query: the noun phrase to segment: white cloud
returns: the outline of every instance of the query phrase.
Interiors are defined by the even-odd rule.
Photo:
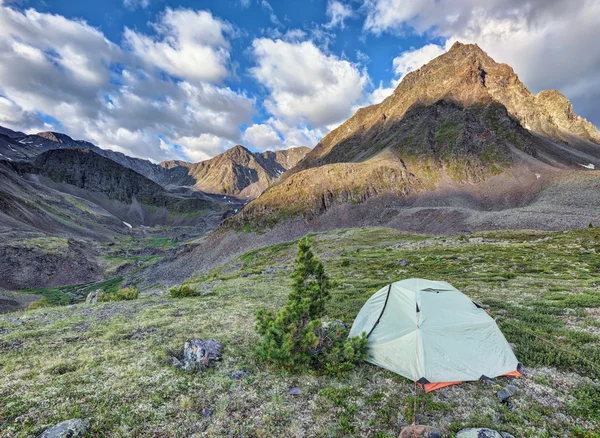
[[[326,14],[330,21],[324,26],[327,28],[334,28],[339,26],[343,29],[345,25],[345,20],[353,16],[352,7],[337,0],[329,0],[327,5]]]
[[[581,107],[585,116],[600,124],[600,110],[589,103],[600,99],[600,90],[597,73],[600,69],[600,46],[596,42],[600,40],[600,27],[597,20],[600,15],[600,0],[575,0],[567,3],[559,0],[491,0],[484,2],[473,0],[461,0],[440,2],[411,0],[365,0],[363,6],[367,15],[364,25],[365,30],[373,33],[413,31],[453,41],[476,43],[498,61],[507,63],[512,66],[525,84],[534,92],[544,89],[558,89],[573,101],[576,112]]]
[[[279,25],[281,24],[278,18],[269,2],[266,0],[261,0],[261,5],[263,9],[269,16],[271,23],[275,25]]]
[[[283,146],[283,142],[273,127],[266,124],[254,124],[246,129],[244,136],[245,144],[261,151],[269,149],[279,149]]]
[[[229,42],[225,39],[225,34],[232,31],[231,25],[213,17],[209,11],[195,11],[187,9],[181,9],[175,10],[167,8],[158,22],[153,24],[156,33],[155,37],[141,34],[126,27],[124,36],[126,43],[143,64],[160,69],[172,75],[191,81],[203,81],[220,82],[228,73],[227,65],[229,61]]]
[[[269,112],[289,125],[308,124],[314,127],[322,127],[342,121],[349,116],[352,104],[361,98],[363,90],[368,80],[368,75],[350,62],[333,55],[328,55],[324,53],[310,41],[295,43],[262,38],[255,39],[252,46],[257,65],[250,70],[258,82],[265,86],[269,93],[265,101],[265,107]]]
[[[36,113],[43,113],[57,120],[63,126],[57,127],[74,137],[92,141],[102,147],[157,161],[169,158],[205,159],[238,142],[242,136],[238,125],[248,123],[253,112],[254,100],[235,90],[216,83],[228,74],[229,44],[225,37],[230,29],[229,25],[213,17],[209,13],[167,9],[155,26],[157,33],[156,38],[128,30],[126,42],[136,41],[133,51],[125,50],[107,40],[101,32],[82,21],[70,20],[58,15],[40,13],[31,9],[22,12],[0,5],[0,124],[28,132],[47,129]],[[189,50],[196,51],[202,54],[212,52],[194,66],[191,59],[184,59]],[[181,148],[165,147],[165,144],[178,144]],[[179,79],[175,80],[162,72],[168,73]]]
[[[392,64],[395,76],[386,87],[381,81],[378,87],[370,93],[367,99],[367,104],[375,104],[379,103],[392,94],[402,79],[406,74],[423,66],[436,57],[446,52],[448,45],[444,48],[434,44],[429,44],[420,48],[408,50],[403,52],[398,56],[393,59]]]
[[[403,52],[393,60],[393,67],[396,74],[400,79],[408,73],[419,68],[435,58],[446,52],[446,50],[439,46],[434,44],[429,44],[419,48]]]
[[[133,10],[138,8],[142,8],[144,9],[148,7],[150,3],[150,0],[123,0],[123,3],[126,8]]]

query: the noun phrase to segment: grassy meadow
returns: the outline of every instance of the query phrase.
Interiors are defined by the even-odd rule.
[[[285,436],[289,437],[336,436],[395,437],[413,417],[413,382],[366,363],[341,378],[312,374],[290,375],[261,363],[255,356],[254,312],[260,307],[277,308],[286,301],[297,243],[289,242],[254,250],[212,271],[187,280],[202,296],[172,300],[167,294],[123,302],[49,307],[26,312],[0,315],[0,438],[36,436],[49,426],[73,417],[91,419],[91,437]],[[449,436],[466,427],[488,427],[520,437],[600,437],[600,229],[594,228],[564,232],[503,231],[439,237],[409,235],[388,229],[364,228],[311,235],[314,252],[319,256],[334,283],[325,321],[340,320],[349,325],[363,304],[374,292],[391,282],[414,276],[448,281],[492,312],[529,376],[522,378],[497,378],[500,384],[512,383],[519,389],[510,406],[499,403],[494,386],[484,382],[470,382],[426,394],[417,392],[417,419],[420,424],[436,426]],[[215,338],[224,344],[222,361],[206,372],[186,373],[169,365],[169,358],[188,337]],[[238,381],[227,374],[243,370],[249,373]],[[290,387],[299,387],[302,393],[295,397],[287,395]],[[170,242],[154,240],[148,246],[171,246]]]

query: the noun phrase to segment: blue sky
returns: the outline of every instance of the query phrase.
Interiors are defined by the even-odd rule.
[[[179,158],[195,161],[209,158],[240,142],[255,151],[304,145],[311,146],[362,106],[380,101],[391,93],[404,74],[444,52],[453,41],[476,42],[498,61],[510,63],[532,92],[554,87],[571,99],[578,113],[599,124],[600,118],[597,102],[600,97],[600,50],[596,47],[600,32],[594,18],[600,14],[600,0],[573,0],[567,9],[561,0],[453,0],[233,0],[211,1],[113,0],[90,2],[59,0],[0,0],[0,125],[31,132],[46,129],[58,130],[98,145],[156,161]]]

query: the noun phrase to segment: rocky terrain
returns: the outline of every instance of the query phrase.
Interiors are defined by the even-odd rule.
[[[208,193],[213,193],[252,199],[258,196],[271,185],[286,171],[294,167],[306,154],[310,149],[306,147],[291,148],[286,150],[274,151],[268,151],[261,153],[254,153],[239,145],[211,159],[195,163],[191,163],[180,161],[172,161],[162,162],[161,166],[169,170],[169,174],[162,179],[172,184],[183,186],[190,186]],[[184,168],[188,172],[183,172]]]
[[[180,240],[197,238],[216,227],[227,217],[237,213],[245,204],[241,198],[256,197],[283,173],[302,159],[309,148],[298,148],[275,152],[253,153],[239,146],[208,162],[194,163],[174,162],[160,165],[101,148],[56,132],[42,132],[31,136],[2,127],[0,133],[0,262],[0,287],[15,289],[60,286],[100,280],[105,273],[103,244],[125,236],[156,237]]]
[[[360,109],[355,115],[330,133],[276,184],[247,206],[231,223],[238,225],[263,226],[298,215],[310,221],[340,205],[354,205],[383,196],[393,197],[402,203],[404,199],[426,198],[429,203],[436,197],[443,202],[444,194],[450,190],[468,200],[476,190],[488,199],[501,198],[492,190],[484,194],[489,180],[501,175],[505,183],[504,194],[515,201],[490,205],[492,210],[521,207],[538,196],[537,190],[515,175],[525,175],[560,185],[561,175],[569,179],[574,172],[590,172],[597,177],[600,166],[600,135],[594,126],[574,113],[571,104],[558,91],[545,91],[532,95],[509,65],[497,63],[477,46],[456,43],[450,50],[421,68],[406,75],[392,95],[379,104]],[[356,224],[350,219],[343,223],[347,226]],[[534,184],[541,188],[548,184]]]
[[[193,298],[171,299],[164,288],[132,301],[52,307],[0,316],[0,432],[2,438],[36,436],[73,417],[86,422],[88,436],[382,436],[397,437],[401,429],[411,423],[414,410],[414,382],[365,362],[342,378],[311,373],[289,374],[267,366],[254,355],[256,340],[253,312],[260,307],[279,308],[290,291],[290,274],[296,248],[294,240],[254,249],[206,271],[189,275],[185,283],[201,294]],[[485,382],[469,382],[426,394],[417,391],[416,416],[418,424],[437,427],[444,437],[467,437],[466,428],[488,428],[519,437],[596,437],[600,429],[600,383],[593,364],[600,360],[599,228],[590,228],[565,232],[501,231],[443,236],[410,235],[383,228],[356,228],[311,235],[313,248],[333,281],[332,300],[327,304],[325,321],[340,321],[349,326],[365,301],[381,287],[396,279],[425,276],[450,282],[493,314],[527,373],[527,377],[494,379],[500,386],[514,385],[517,391],[508,404],[497,399],[498,387]],[[188,338],[216,339],[222,346],[222,359],[206,370],[188,373],[170,363]],[[86,287],[88,291],[115,288],[107,284]],[[120,246],[123,254],[134,249]],[[550,340],[552,345],[530,334]]]

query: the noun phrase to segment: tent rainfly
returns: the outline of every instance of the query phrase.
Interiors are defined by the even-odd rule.
[[[350,331],[350,336],[358,336],[363,332],[367,333],[369,341],[369,362],[399,374],[416,382],[427,392],[466,381],[486,380],[499,376],[521,376],[521,366],[499,328],[487,312],[465,295],[448,283],[421,279],[407,279],[386,286],[374,294],[365,304],[357,316]]]

